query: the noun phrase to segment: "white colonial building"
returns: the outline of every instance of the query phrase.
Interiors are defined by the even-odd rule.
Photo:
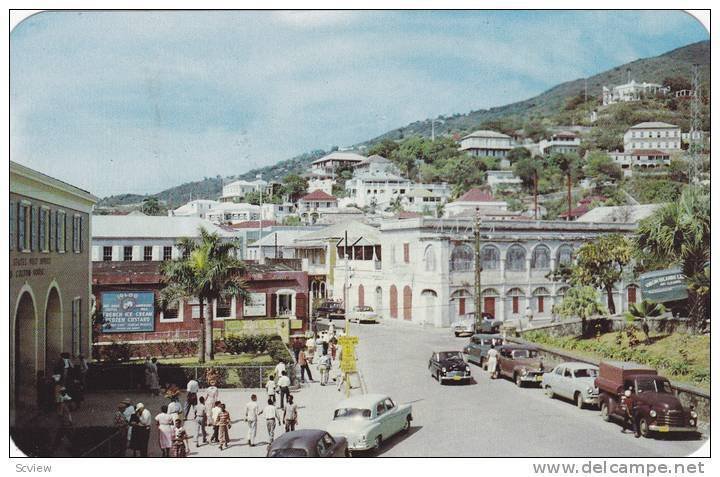
[[[226,202],[232,202],[242,200],[246,194],[253,192],[258,192],[267,193],[268,183],[260,179],[252,181],[238,180],[225,185],[223,187],[222,195],[219,201]]]
[[[506,156],[509,151],[513,148],[512,142],[512,138],[508,135],[493,131],[487,130],[479,130],[469,134],[461,139],[459,150],[467,153],[473,156],[480,157],[498,157],[502,158]]]
[[[549,139],[544,139],[540,141],[538,148],[541,154],[568,153],[576,153],[581,143],[580,137],[577,133],[570,131],[561,131],[551,135]]]
[[[488,192],[473,188],[454,201],[445,205],[445,212],[448,217],[480,214],[484,216],[507,212],[508,206],[507,202],[496,198]]]
[[[511,170],[491,170],[486,172],[487,184],[492,188],[493,192],[504,189],[509,190],[518,190],[522,184],[522,180],[516,176]]]
[[[220,201],[200,199],[202,200],[193,200],[173,210],[168,211],[168,215],[181,217],[188,216],[194,217],[207,218],[207,213],[214,208],[222,205]]]
[[[356,153],[351,152],[335,151],[312,162],[310,172],[320,177],[334,177],[336,172],[340,168],[350,168],[366,160],[366,157]]]
[[[247,203],[234,203],[222,203],[206,212],[205,216],[210,221],[216,224],[231,224],[260,219],[261,210],[260,206]]]
[[[621,102],[626,102],[637,101],[646,97],[652,97],[658,95],[664,95],[670,92],[669,88],[656,83],[646,83],[648,82],[639,83],[632,79],[629,83],[616,86],[611,88],[603,87],[603,105],[605,106]]]
[[[635,125],[629,128],[624,135],[624,146],[625,152],[631,152],[637,150],[659,149],[664,151],[681,150],[681,127],[663,122],[644,122]]]
[[[361,305],[373,306],[385,320],[398,320],[447,327],[461,315],[474,311],[474,244],[472,219],[437,219],[417,218],[384,222],[378,231],[365,225],[361,230],[350,230],[347,248],[341,230],[336,231],[340,238],[333,239],[336,255],[325,259],[332,267],[326,274],[328,295],[337,298],[347,297],[346,308]],[[514,320],[522,318],[528,305],[537,319],[551,318],[553,304],[561,302],[568,287],[566,283],[552,281],[548,276],[562,264],[572,263],[574,251],[583,243],[608,233],[632,233],[636,224],[607,224],[554,221],[487,221],[482,224],[481,262],[482,311],[490,313],[500,320]],[[639,289],[630,276],[618,283],[613,297],[618,312],[627,310],[628,304],[639,300]]]

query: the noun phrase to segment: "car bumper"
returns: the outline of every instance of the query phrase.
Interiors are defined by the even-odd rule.
[[[697,432],[697,428],[692,426],[673,426],[652,424],[648,426],[648,430],[655,432]]]
[[[543,376],[542,374],[532,375],[528,374],[530,375],[521,376],[521,381],[531,383],[536,383],[541,384],[543,380]]]
[[[466,381],[471,379],[473,377],[469,374],[461,374],[463,375],[457,374],[459,375],[450,375],[440,376],[440,380],[441,382],[452,381]]]
[[[598,405],[599,401],[599,397],[597,396],[584,396],[582,401],[586,404],[593,405]]]
[[[463,329],[454,329],[453,332],[458,335],[473,335],[474,333],[474,331],[473,330]]]

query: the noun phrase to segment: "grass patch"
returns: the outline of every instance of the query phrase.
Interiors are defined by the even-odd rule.
[[[649,342],[645,343],[643,333],[635,333],[641,342],[634,346],[630,345],[631,337],[624,331],[606,333],[594,338],[564,337],[554,337],[540,331],[524,333],[523,338],[536,343],[569,351],[583,357],[637,362],[655,367],[659,373],[676,382],[696,386],[706,391],[710,391],[710,335],[692,335],[681,333],[666,334],[662,333],[651,333]]]
[[[273,365],[276,363],[269,354],[242,354],[238,355],[226,354],[216,354],[215,359],[211,362],[207,362],[203,365],[220,365],[224,366],[231,365]],[[196,356],[191,357],[169,358],[160,360],[160,364],[195,365],[200,365]]]

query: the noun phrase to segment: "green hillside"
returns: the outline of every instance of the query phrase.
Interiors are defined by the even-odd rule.
[[[583,108],[570,109],[567,104],[575,97],[584,93],[586,79],[582,78],[560,84],[533,98],[499,107],[439,118],[445,121],[435,126],[436,135],[468,133],[482,125],[500,129],[525,127],[530,120],[546,124],[566,124],[569,119],[582,122],[587,115]],[[705,41],[692,44],[655,57],[637,60],[587,78],[588,96],[595,99],[600,98],[603,85],[610,86],[624,83],[628,76],[639,81],[662,83],[666,78],[682,77],[689,80],[693,63],[701,65],[701,75],[704,93],[709,91],[710,63],[710,41]],[[262,168],[253,169],[245,173],[231,176],[210,178],[186,183],[151,195],[173,207],[183,204],[191,198],[217,198],[221,192],[223,183],[235,179],[254,179],[257,174],[262,174],[264,179],[279,181],[288,174],[305,171],[313,160],[324,155],[328,151],[317,150]],[[356,144],[355,147],[371,147],[386,139],[396,140],[413,136],[431,137],[431,119],[425,119],[390,131],[372,139]],[[687,115],[681,110],[677,114],[664,111],[660,118],[652,104],[642,104],[644,110],[623,116],[629,121],[645,116],[659,120],[674,120],[686,129]],[[139,203],[148,196],[123,194],[103,198],[98,205],[102,207],[111,207]],[[611,109],[603,114],[597,124],[600,134],[605,124],[613,129],[611,136],[616,138],[620,127],[625,127],[624,121],[617,122],[618,117],[624,117]],[[603,141],[601,137],[591,142],[598,146],[603,146]],[[627,108],[626,104],[615,109]],[[587,107],[597,102],[592,100]]]

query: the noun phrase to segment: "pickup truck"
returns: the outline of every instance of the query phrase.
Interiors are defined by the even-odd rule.
[[[697,433],[697,413],[691,408],[685,410],[675,394],[669,380],[658,375],[656,369],[631,362],[608,361],[600,363],[598,376],[594,382],[599,390],[599,404],[602,418],[607,422],[614,418],[623,419],[627,412],[621,397],[630,388],[637,403],[640,433],[644,437],[649,437],[653,432],[663,433],[674,432]]]

